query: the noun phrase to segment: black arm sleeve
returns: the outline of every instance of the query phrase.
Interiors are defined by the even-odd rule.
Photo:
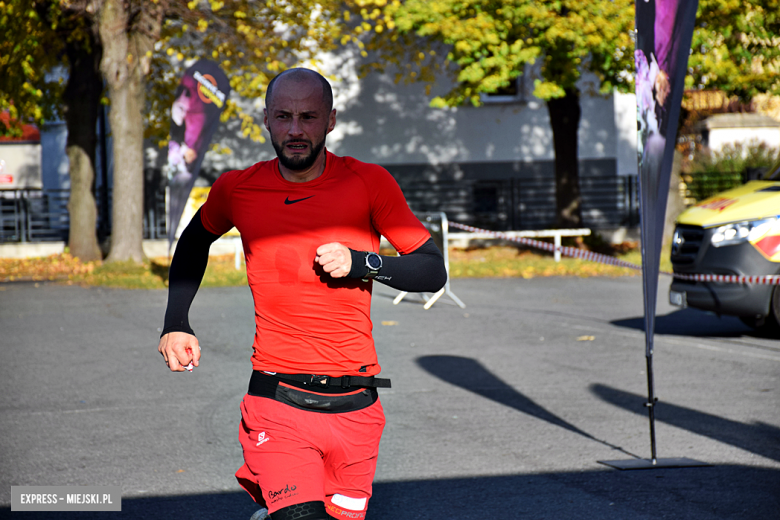
[[[200,209],[183,232],[178,242],[169,271],[169,287],[168,300],[163,329],[161,336],[174,331],[190,333],[194,335],[188,320],[189,309],[200,285],[207,266],[210,246],[220,236],[211,233],[205,229],[202,223]]]
[[[395,289],[410,292],[436,292],[443,287],[447,279],[447,275],[442,253],[435,244],[432,237],[421,246],[408,254],[400,256],[382,256],[382,267],[375,280]],[[368,269],[365,265],[365,252],[350,250],[353,263],[348,278],[363,278],[368,274]]]

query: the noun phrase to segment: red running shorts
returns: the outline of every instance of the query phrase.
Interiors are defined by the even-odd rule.
[[[243,450],[245,463],[236,474],[239,483],[258,504],[266,505],[270,513],[292,505],[313,501],[323,501],[330,516],[347,519],[363,519],[371,496],[380,439],[385,422],[384,412],[379,400],[364,409],[339,413],[325,413],[303,410],[272,399],[247,394],[241,404],[242,418],[239,435]]]

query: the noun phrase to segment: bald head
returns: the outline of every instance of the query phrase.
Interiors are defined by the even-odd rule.
[[[273,102],[273,94],[275,89],[282,88],[286,82],[319,84],[322,90],[322,99],[328,114],[332,110],[333,104],[333,99],[332,88],[326,79],[321,75],[313,70],[301,68],[293,68],[285,71],[273,78],[269,84],[266,92],[265,101],[266,107],[270,107]]]

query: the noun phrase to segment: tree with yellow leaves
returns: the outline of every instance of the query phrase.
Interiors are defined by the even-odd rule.
[[[270,79],[280,71],[295,64],[315,59],[319,53],[334,48],[344,35],[343,3],[333,0],[271,0],[264,2],[236,0],[1,0],[4,8],[27,14],[34,13],[43,22],[32,28],[24,24],[13,24],[6,10],[0,18],[0,36],[8,35],[3,48],[11,50],[16,61],[33,65],[24,85],[0,86],[6,105],[13,104],[21,119],[41,119],[56,112],[56,91],[50,96],[36,96],[35,91],[48,84],[42,72],[59,63],[67,65],[73,74],[73,64],[57,44],[56,25],[45,20],[61,18],[67,12],[68,19],[82,23],[87,34],[94,36],[94,49],[100,52],[99,69],[107,89],[114,161],[111,247],[108,261],[143,260],[143,138],[154,136],[164,141],[169,128],[169,111],[176,84],[188,61],[206,57],[219,63],[229,78],[234,95],[246,98],[262,96]],[[259,123],[231,99],[222,115],[223,119],[240,117],[245,137],[262,140]],[[15,64],[0,60],[0,76],[5,75]],[[98,93],[88,100],[96,106],[101,101]]]
[[[447,94],[432,100],[432,106],[457,106],[464,103],[481,104],[481,95],[493,93],[510,86],[520,74],[536,71],[534,95],[546,102],[552,127],[555,161],[557,224],[562,227],[581,227],[581,201],[578,178],[577,148],[582,78],[586,71],[594,74],[599,83],[593,93],[610,94],[614,89],[629,90],[633,88],[630,76],[633,66],[633,43],[630,35],[635,23],[632,0],[594,0],[587,2],[568,0],[547,1],[525,0],[410,0],[404,1],[366,0],[361,2],[363,19],[375,29],[369,48],[386,57],[369,68],[384,68],[387,63],[397,64],[406,79],[433,81],[441,73],[450,73],[456,85]],[[431,46],[445,44],[445,59],[420,50],[421,40]]]
[[[699,0],[696,23],[692,43],[692,53],[689,59],[689,73],[686,79],[686,88],[701,90],[718,89],[743,101],[749,101],[759,94],[780,95],[780,0]]]
[[[147,136],[167,134],[169,120],[165,116],[180,74],[179,63],[205,57],[219,63],[229,78],[234,95],[248,98],[261,97],[270,78],[293,64],[313,58],[321,51],[331,49],[340,36],[341,26],[340,3],[335,1],[277,0],[258,2],[247,0],[193,0],[188,2],[171,0],[93,0],[85,5],[85,11],[94,13],[103,46],[102,71],[108,87],[111,104],[110,120],[114,138],[114,199],[112,243],[109,260],[141,260],[143,167],[142,145],[144,134],[142,112],[147,103],[151,108]],[[229,100],[222,118],[240,117],[245,136],[260,140],[260,127],[250,114],[244,113],[236,102]]]
[[[13,120],[34,123],[40,126],[46,120],[50,121],[62,116],[69,131],[65,151],[70,163],[70,197],[68,205],[70,216],[69,250],[72,254],[84,261],[100,260],[102,256],[96,237],[97,209],[93,193],[95,174],[95,155],[97,143],[97,121],[103,87],[99,66],[101,54],[97,36],[88,21],[56,0],[0,0],[0,102],[0,110],[9,112]],[[66,84],[55,69],[65,62],[70,67]],[[15,128],[0,129],[0,133],[14,135]]]
[[[534,78],[534,95],[546,102],[552,126],[555,156],[557,223],[561,226],[581,227],[580,201],[577,162],[577,134],[580,116],[579,98],[583,94],[608,94],[614,90],[629,92],[634,90],[634,46],[635,4],[633,0],[594,0],[586,2],[569,0],[356,0],[366,30],[374,30],[369,48],[383,57],[368,65],[369,70],[385,70],[390,63],[398,67],[397,80],[434,82],[441,74],[450,74],[456,85],[447,94],[432,100],[432,106],[456,106],[464,103],[481,104],[481,94],[494,93],[508,86],[522,73],[539,73]],[[698,10],[686,83],[688,89],[718,89],[747,101],[757,94],[780,94],[780,4],[777,0],[699,0]],[[582,92],[580,80],[585,72],[594,74],[600,84],[593,91]],[[443,45],[445,53],[422,52]]]

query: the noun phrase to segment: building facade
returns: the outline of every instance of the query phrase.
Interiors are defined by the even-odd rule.
[[[497,230],[536,229],[555,226],[554,155],[549,117],[545,103],[530,94],[531,88],[520,83],[515,96],[485,97],[482,107],[467,106],[443,109],[430,107],[434,94],[446,92],[447,85],[435,86],[432,94],[426,95],[424,85],[395,84],[390,74],[376,74],[360,80],[349,60],[331,67],[335,72],[331,78],[338,124],[328,138],[328,149],[335,153],[382,165],[397,179],[412,208],[419,211],[445,211],[450,219]],[[638,216],[635,198],[637,165],[635,96],[615,93],[608,96],[583,95],[581,99],[582,114],[579,129],[580,180],[583,197],[583,219],[586,227],[611,229],[635,225]],[[231,169],[244,168],[258,161],[276,157],[270,142],[259,144],[237,138],[238,123],[224,125],[215,138],[234,152],[228,155],[208,155],[203,165],[204,181]],[[262,99],[250,107],[261,118]],[[582,86],[583,93],[591,88],[586,79]]]

